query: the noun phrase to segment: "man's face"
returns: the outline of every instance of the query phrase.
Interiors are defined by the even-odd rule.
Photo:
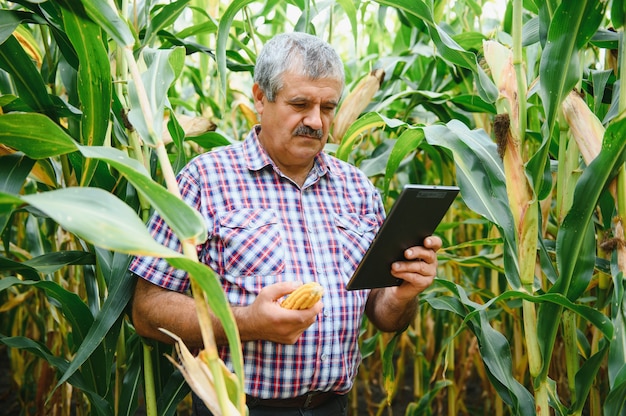
[[[292,72],[288,72],[283,75],[283,88],[276,94],[274,102],[269,102],[263,92],[256,83],[253,88],[255,107],[261,118],[261,132],[258,138],[265,149],[283,173],[289,175],[294,179],[306,175],[312,166],[314,157],[322,150],[328,138],[329,131],[342,90],[342,81],[335,79],[324,79],[312,80],[305,76]]]

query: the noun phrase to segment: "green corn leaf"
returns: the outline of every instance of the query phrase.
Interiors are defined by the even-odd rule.
[[[481,312],[479,321],[473,321],[475,325],[471,325],[479,343],[479,348],[481,352],[487,373],[493,385],[500,396],[511,408],[513,413],[517,415],[531,416],[536,415],[533,396],[514,377],[512,371],[512,360],[509,343],[503,335],[492,328],[485,314]]]
[[[434,307],[456,313],[464,317],[464,321],[472,331],[478,339],[480,351],[490,380],[500,397],[511,407],[514,414],[523,415],[535,415],[533,396],[515,379],[512,373],[512,359],[508,342],[502,334],[492,328],[488,321],[485,308],[489,305],[480,305],[470,300],[462,287],[448,281],[437,279],[438,283],[446,287],[453,292],[457,298],[447,297],[448,302],[430,298],[426,300]],[[467,315],[466,311],[473,311]],[[461,325],[459,331],[463,330]]]
[[[454,313],[460,316],[466,317],[467,311],[464,305],[458,298],[451,296],[439,296],[435,297],[429,297],[425,299],[431,307],[435,310],[446,311]],[[440,283],[436,278],[436,284],[440,284]]]
[[[553,379],[548,378],[545,383],[550,405],[551,410],[553,410],[555,415],[562,416],[568,416],[568,408],[562,403],[558,394],[557,388],[557,384]]]
[[[382,353],[382,367],[383,385],[387,395],[387,402],[390,403],[395,392],[394,385],[396,380],[395,371],[395,359],[394,355],[399,340],[403,332],[396,332],[393,337],[384,347]]]
[[[3,233],[6,227],[10,220],[12,214],[14,210],[22,204],[21,200],[18,198],[0,191],[0,233]],[[8,243],[6,239],[4,242],[5,247],[5,251],[9,252]]]
[[[107,32],[115,42],[124,47],[130,47],[135,43],[135,39],[127,23],[123,21],[118,12],[110,7],[111,3],[106,0],[81,0],[85,11],[89,17]]]
[[[35,159],[41,159],[69,153],[74,151],[78,148],[76,143],[62,128],[47,117],[41,114],[33,113],[10,113],[8,114],[0,115],[0,143],[21,151],[29,157]]]
[[[409,403],[406,410],[405,416],[421,416],[430,414],[435,406],[432,402],[437,398],[440,391],[448,387],[453,386],[453,382],[449,380],[444,380],[435,382],[434,386],[430,387],[428,391],[416,402]]]
[[[6,258],[7,257],[0,256],[0,270],[4,274],[17,274],[21,275],[24,279],[36,281],[40,280],[39,271],[35,268],[24,263],[25,262],[20,262]]]
[[[424,134],[421,128],[408,128],[402,132],[395,143],[390,155],[387,163],[383,185],[383,194],[386,195],[389,189],[389,185],[402,161],[411,153],[417,149],[424,139]]]
[[[381,333],[377,330],[374,335],[366,339],[363,339],[360,348],[361,353],[363,358],[367,358],[375,353]]]
[[[469,69],[475,74],[478,91],[482,99],[488,102],[494,102],[498,95],[497,88],[478,63],[476,55],[474,53],[465,50],[444,31],[435,21],[431,8],[424,2],[420,0],[376,0],[377,3],[399,9],[404,11],[415,27],[420,27],[422,24],[426,23],[431,38],[442,58],[451,63]]]
[[[170,257],[167,260],[171,265],[179,269],[186,270],[189,274],[190,278],[194,279],[206,294],[206,298],[210,308],[222,324],[225,333],[229,342],[230,352],[234,371],[239,383],[239,388],[243,389],[244,384],[243,359],[241,352],[241,343],[238,330],[227,298],[216,274],[209,266],[181,257]]]
[[[623,399],[626,397],[626,365],[623,365],[620,372],[617,375],[603,405],[604,416],[623,416],[624,412],[626,409],[626,400]]]
[[[623,28],[626,24],[626,2],[617,0],[613,0],[612,2],[610,14],[612,23],[614,28],[617,29]]]
[[[101,309],[90,326],[71,363],[57,383],[57,387],[69,379],[84,363],[93,361],[98,355],[99,351],[103,349],[105,338],[115,325],[119,325],[120,321],[123,317],[123,313],[131,298],[135,282],[127,268],[130,258],[127,257],[123,265],[123,270],[117,270],[119,277],[111,281],[108,287],[109,292]],[[99,364],[101,368],[98,369],[100,376],[106,380],[105,384],[97,390],[100,393],[104,394],[106,390],[99,389],[109,385],[110,373],[107,369],[112,365],[113,358],[112,354],[108,354],[110,355],[105,359],[100,358]],[[117,330],[113,338],[115,342],[117,339]]]
[[[0,44],[5,42],[13,33],[22,21],[17,14],[12,11],[8,10],[0,10]]]
[[[81,9],[77,2],[67,2],[63,11],[63,21],[65,25],[65,32],[70,40],[76,52],[80,62],[78,73],[78,95],[80,100],[82,113],[81,122],[81,143],[85,145],[103,145],[108,125],[108,117],[103,116],[110,112],[111,102],[111,88],[112,82],[110,65],[107,52],[103,44],[101,28],[87,18],[80,15]]]
[[[462,94],[451,97],[449,101],[453,103],[462,109],[467,111],[481,113],[496,114],[497,112],[494,104],[486,102],[478,96],[469,94]]]
[[[138,335],[134,334],[125,338],[126,356],[123,363],[124,367],[122,383],[122,387],[119,392],[119,397],[116,415],[123,416],[133,416],[137,414],[137,409],[139,405],[139,398],[142,387],[141,385],[143,376],[142,367],[143,360],[142,353],[142,341]],[[159,416],[163,413],[157,413]]]
[[[116,414],[120,416],[132,416],[137,414],[139,395],[142,388],[141,386],[142,378],[141,366],[138,364],[127,367],[122,383],[119,406]],[[162,415],[162,413],[158,413],[157,414]]]
[[[344,135],[340,144],[336,152],[336,157],[344,161],[348,160],[350,154],[365,132],[369,130],[384,126],[395,128],[406,124],[402,121],[389,119],[378,113],[372,113],[367,113],[358,118],[348,129]]]
[[[102,115],[110,113],[112,81],[110,65],[107,52],[104,46],[102,38],[103,33],[100,27],[82,13],[82,4],[75,2],[63,2],[62,14],[66,34],[73,46],[79,60],[77,87],[79,100],[81,105],[80,142],[85,145],[102,145],[106,137],[109,118]],[[83,167],[82,184],[88,183],[95,172],[97,164],[93,161],[86,161]]]
[[[177,74],[176,70],[180,69],[180,63],[184,54],[184,48],[178,47],[165,50],[145,48],[143,54],[149,69],[141,77],[148,99],[152,116],[151,120],[146,120],[146,115],[140,104],[135,82],[129,83],[130,112],[128,114],[128,118],[143,140],[153,146],[162,140],[163,123],[168,91]]]
[[[66,188],[38,194],[22,196],[22,200],[34,206],[52,218],[62,227],[88,242],[100,247],[129,254],[163,257],[181,256],[181,254],[173,251],[155,242],[143,223],[132,209],[112,194],[98,188],[84,188]]]
[[[623,164],[626,157],[626,118],[610,125],[606,130],[601,152],[583,172],[575,188],[572,207],[560,227],[556,243],[557,265],[561,275],[552,290],[566,295],[570,289],[571,281],[574,276],[574,269],[576,262],[570,261],[579,257],[584,241],[584,233],[579,232],[590,224],[593,213],[602,191]]]
[[[174,231],[180,240],[192,240],[194,245],[200,244],[206,240],[207,234],[206,225],[202,217],[197,211],[190,207],[186,203],[153,180],[143,166],[137,161],[129,157],[123,152],[115,148],[97,147],[80,147],[81,153],[86,157],[104,161],[119,172],[131,182],[138,192],[142,194],[159,213]]]
[[[218,70],[222,93],[225,98],[227,89],[227,80],[226,45],[233,20],[238,12],[247,5],[253,2],[253,0],[236,0],[231,2],[221,17],[218,28],[216,52],[216,59],[218,66]]]
[[[446,125],[432,125],[424,128],[425,137],[429,144],[449,149],[453,154],[462,198],[470,209],[497,225],[503,237],[505,258],[504,262],[508,283],[514,288],[521,288],[517,255],[515,229],[511,212],[508,203],[503,165],[497,151],[495,143],[483,131],[477,130],[473,131],[454,119]]]
[[[70,251],[58,251],[43,254],[24,261],[22,264],[31,267],[40,273],[47,274],[51,274],[68,265],[91,265],[95,264],[95,256],[91,253],[83,251],[72,250]]]
[[[16,86],[20,98],[33,110],[47,115],[53,119],[57,118],[53,102],[48,93],[45,83],[30,57],[24,50],[20,44],[14,36],[10,36],[6,41],[0,44],[0,68],[6,71],[12,78]]]
[[[157,400],[157,414],[163,416],[174,416],[176,413],[178,405],[183,398],[191,391],[183,376],[179,370],[175,370],[168,379]]]
[[[585,361],[575,376],[575,385],[576,397],[579,398],[572,406],[570,410],[570,414],[581,414],[587,398],[592,387],[595,383],[598,372],[605,363],[605,358],[610,344],[605,344],[605,346]]]
[[[12,194],[18,194],[35,163],[35,161],[20,153],[15,153],[0,157],[0,191]]]
[[[461,286],[446,280],[436,278],[435,282],[453,293],[456,298],[462,303],[460,304],[448,300],[444,303],[438,302],[432,299],[428,299],[429,303],[445,310],[456,313],[467,322],[475,320],[477,315],[497,304],[500,302],[508,301],[514,299],[520,299],[544,305],[554,305],[560,307],[566,308],[570,310],[599,329],[607,339],[612,339],[615,332],[615,327],[609,318],[600,311],[587,305],[574,303],[564,296],[560,294],[553,294],[549,293],[541,295],[532,295],[527,292],[511,290],[506,291],[483,304],[479,304],[471,300],[465,291]]]
[[[170,110],[170,116],[167,125],[167,129],[172,140],[175,145],[178,149],[184,149],[185,133],[183,128],[178,121],[174,112]],[[185,151],[177,152],[175,160],[172,161],[172,168],[174,172],[178,173],[187,164],[188,160],[187,155]]]
[[[460,308],[456,305],[448,303],[448,306],[456,306],[456,309],[445,309],[457,313],[466,321],[471,321],[476,319],[476,315],[490,308],[499,302],[507,301],[513,299],[520,299],[540,304],[542,306],[551,306],[568,309],[598,328],[607,339],[612,339],[615,333],[615,329],[610,319],[600,311],[587,305],[574,303],[561,294],[555,293],[549,293],[541,295],[532,295],[525,291],[520,291],[510,290],[506,291],[483,304],[478,304],[470,299],[463,288],[455,283],[439,279],[435,279],[437,283],[444,286],[454,294],[462,303],[464,307]],[[468,312],[462,313],[457,312],[463,309]]]
[[[191,0],[177,0],[162,7],[158,13],[151,18],[147,27],[143,43],[145,45],[151,46],[158,32],[172,25],[186,8],[190,1]]]
[[[617,416],[621,414],[624,404],[623,398],[626,393],[626,298],[626,280],[622,272],[613,274],[613,295],[611,301],[611,315],[612,321],[616,329],[615,334],[610,346],[608,358],[608,375],[611,391],[607,397],[605,404],[605,414],[609,414]]]
[[[597,29],[602,20],[606,3],[593,0],[563,0],[555,12],[550,22],[548,34],[548,41],[542,53],[540,64],[540,94],[546,114],[546,122],[550,132],[556,120],[558,108],[565,96],[569,93],[579,80],[581,72],[580,67],[579,52],[586,44]]]
[[[185,140],[192,141],[203,147],[203,148],[208,150],[217,147],[228,145],[232,143],[228,138],[217,132],[210,131],[197,136],[189,136],[185,138]]]

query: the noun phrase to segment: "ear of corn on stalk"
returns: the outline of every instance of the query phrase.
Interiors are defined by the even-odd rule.
[[[324,291],[323,287],[318,282],[310,282],[299,287],[285,298],[281,304],[282,307],[287,309],[300,310],[309,309],[319,301],[323,295]]]
[[[247,127],[251,129],[254,125],[259,123],[260,121],[256,113],[246,104],[242,102],[240,102],[237,106],[237,107],[244,117],[247,123]]]
[[[494,41],[483,42],[485,58],[499,91],[499,97],[497,102],[498,114],[494,120],[494,131],[499,153],[503,161],[508,199],[517,232],[517,243],[519,252],[520,278],[522,284],[531,288],[534,281],[534,273],[538,227],[538,203],[534,195],[525,173],[525,165],[522,153],[522,142],[524,138],[520,137],[520,123],[519,100],[525,97],[527,91],[518,91],[518,87],[512,53],[508,48]]]
[[[182,114],[177,114],[176,119],[183,130],[186,136],[196,136],[211,131],[215,131],[217,127],[210,119],[203,117],[193,117]],[[167,127],[170,117],[166,116],[163,122],[163,140],[164,144],[168,144],[173,141],[172,137]]]
[[[385,74],[383,69],[375,69],[362,79],[346,97],[343,101],[340,108],[335,117],[332,130],[332,141],[339,144],[345,133],[349,127],[360,115],[371,101],[373,97],[379,89]]]
[[[570,131],[578,146],[582,156],[586,164],[590,164],[600,152],[605,131],[605,129],[601,122],[588,106],[580,95],[575,91],[571,91],[565,98],[562,104],[563,115],[569,126]]]

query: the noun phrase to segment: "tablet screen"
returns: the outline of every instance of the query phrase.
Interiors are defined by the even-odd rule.
[[[459,192],[459,187],[453,186],[414,185],[406,185],[397,199],[352,277],[346,286],[347,290],[367,289],[400,285],[402,280],[392,276],[390,272],[392,263],[399,260],[404,260],[404,250],[410,247],[421,245],[425,237],[432,235]]]

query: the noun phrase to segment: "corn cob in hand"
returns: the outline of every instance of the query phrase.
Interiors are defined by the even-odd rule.
[[[323,286],[316,282],[311,282],[303,285],[298,288],[284,299],[281,305],[283,308],[297,310],[302,310],[311,308],[314,305],[320,300],[324,292]]]

